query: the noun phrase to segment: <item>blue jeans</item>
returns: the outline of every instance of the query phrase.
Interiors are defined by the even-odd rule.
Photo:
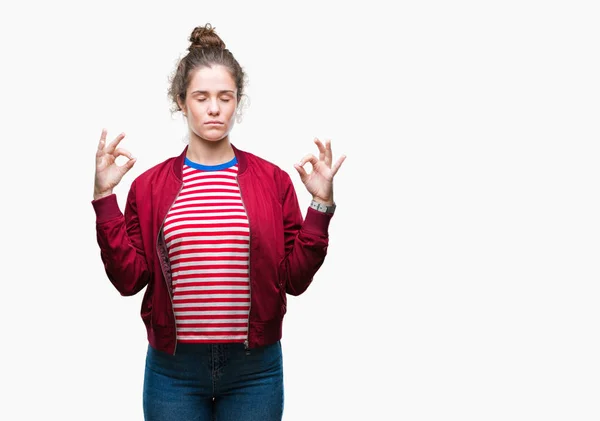
[[[259,421],[278,421],[282,419],[284,398],[281,342],[274,344],[258,348],[245,350],[244,345],[236,343],[224,344],[178,344],[175,356],[165,353],[148,346],[143,391],[143,404],[145,421]]]

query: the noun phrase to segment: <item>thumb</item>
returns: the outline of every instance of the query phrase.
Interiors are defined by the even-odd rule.
[[[131,158],[124,164],[120,167],[123,175],[129,171],[134,165],[136,161],[136,158]]]

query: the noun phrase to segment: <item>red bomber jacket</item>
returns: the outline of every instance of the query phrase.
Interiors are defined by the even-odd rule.
[[[302,216],[292,181],[287,173],[276,165],[248,152],[242,151],[231,144],[238,162],[238,184],[249,221],[250,244],[249,261],[250,294],[251,298],[248,335],[245,346],[251,348],[267,345],[281,339],[283,318],[286,311],[286,294],[299,295],[305,291],[324,261],[328,245],[328,229],[332,214],[322,213],[308,207],[306,217]],[[187,146],[180,156],[170,158],[139,175],[131,184],[123,215],[114,194],[92,201],[96,216],[96,231],[101,256],[107,276],[122,296],[134,295],[146,287],[141,307],[141,317],[146,327],[148,340],[153,348],[172,354],[176,353],[177,337],[172,298],[171,268],[162,229],[165,218],[183,185],[182,170]]]

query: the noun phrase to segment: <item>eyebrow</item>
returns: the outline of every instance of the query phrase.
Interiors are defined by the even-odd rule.
[[[191,93],[191,95],[198,94],[208,94],[209,92],[210,91],[200,90],[196,90]],[[222,90],[218,92],[220,94],[224,93],[228,93],[235,94],[235,91],[231,90]]]

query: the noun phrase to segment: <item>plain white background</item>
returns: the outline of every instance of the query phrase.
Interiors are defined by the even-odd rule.
[[[142,384],[147,338],[138,312],[142,295],[121,298],[104,274],[96,241],[92,198],[95,148],[103,126],[112,140],[121,130],[127,135],[123,143],[139,160],[115,191],[122,205],[132,180],[143,171],[182,150],[186,127],[182,118],[168,114],[168,77],[186,48],[192,28],[210,21],[248,73],[251,105],[230,138],[235,145],[277,163],[292,176],[304,213],[311,200],[292,165],[308,152],[316,153],[313,137],[332,138],[334,157],[349,156],[335,179],[336,214],[331,224],[329,256],[305,295],[290,298],[284,326],[285,420],[598,420],[600,416],[600,296],[599,112],[600,108],[599,14],[593,1],[429,1],[392,3],[376,0],[350,5],[346,2],[171,2],[152,7],[148,2],[32,2],[3,6],[0,14],[2,118],[2,264],[0,380],[2,388],[1,420],[142,420]]]

